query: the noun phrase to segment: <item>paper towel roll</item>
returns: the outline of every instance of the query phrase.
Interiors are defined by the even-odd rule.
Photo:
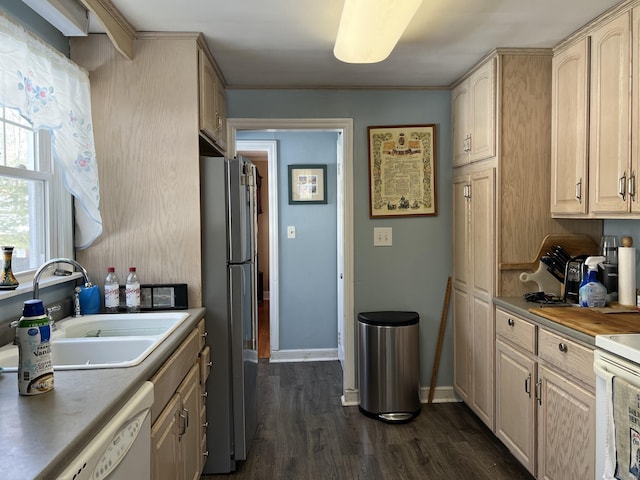
[[[619,247],[618,252],[618,288],[619,304],[627,306],[636,306],[636,251],[635,247]]]

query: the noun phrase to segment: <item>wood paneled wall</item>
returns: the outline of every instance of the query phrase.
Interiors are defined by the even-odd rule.
[[[91,82],[93,126],[99,169],[101,196],[100,205],[105,232],[90,248],[78,252],[77,258],[88,270],[95,283],[102,284],[108,266],[114,266],[123,284],[129,267],[136,266],[142,283],[189,283],[189,306],[201,306],[200,186],[199,182],[197,42],[195,34],[145,35],[134,41],[135,60],[128,60],[115,50],[105,34],[73,39],[71,43],[71,58],[88,70]]]

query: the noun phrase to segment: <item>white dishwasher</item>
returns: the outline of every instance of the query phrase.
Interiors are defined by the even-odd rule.
[[[153,383],[145,382],[118,412],[111,418],[107,424],[86,446],[71,462],[68,466],[56,479],[60,480],[132,480],[150,480],[151,460],[151,426],[150,411],[154,398]]]

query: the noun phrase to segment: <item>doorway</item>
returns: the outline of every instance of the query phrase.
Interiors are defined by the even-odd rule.
[[[339,133],[337,174],[338,200],[338,233],[336,241],[338,253],[337,277],[338,293],[337,332],[338,355],[343,371],[343,390],[342,401],[344,405],[358,405],[358,395],[355,383],[355,345],[353,291],[353,194],[352,190],[353,126],[353,119],[228,119],[230,156],[235,156],[237,150],[242,150],[236,143],[236,133],[243,130],[296,131],[331,131]],[[271,351],[279,349],[278,282],[277,191],[277,161],[269,164],[270,177],[269,196],[270,215],[269,252],[270,278],[269,285],[270,299],[269,306]],[[274,159],[277,154],[274,144]]]

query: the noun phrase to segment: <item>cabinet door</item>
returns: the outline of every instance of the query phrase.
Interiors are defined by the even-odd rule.
[[[199,70],[199,108],[200,130],[208,137],[212,140],[217,141],[217,135],[216,98],[216,88],[217,76],[212,64],[205,52],[200,48],[198,52]]]
[[[538,479],[553,480],[579,480],[595,478],[595,396],[563,377],[543,365],[539,365],[540,399],[538,414]]]
[[[473,342],[473,330],[470,318],[469,304],[470,304],[468,293],[464,290],[460,290],[454,286],[453,291],[453,299],[452,303],[453,309],[454,373],[454,388],[456,392],[467,404],[471,404],[471,379],[473,356],[472,348]]]
[[[183,478],[181,451],[179,439],[179,410],[181,403],[179,395],[175,394],[169,401],[164,409],[152,427],[151,434],[151,463],[152,478],[155,480],[174,480]]]
[[[226,97],[226,93],[222,82],[218,76],[216,76],[216,140],[222,151],[226,151],[227,135],[227,118]]]
[[[495,156],[495,139],[496,125],[495,108],[496,100],[495,79],[496,59],[492,58],[475,72],[469,79],[470,100],[469,113],[469,128],[471,137],[469,144],[469,161],[473,162]]]
[[[496,238],[495,225],[495,169],[491,168],[470,175],[470,186],[469,215],[470,219],[469,240],[471,271],[471,287],[474,296],[482,298],[489,304],[494,290],[493,286],[496,268],[495,253]]]
[[[551,213],[560,216],[564,214],[587,214],[588,173],[587,169],[588,95],[588,69],[589,41],[587,37],[552,58],[552,134],[551,171]]]
[[[454,176],[453,183],[453,227],[452,231],[453,239],[453,276],[454,284],[459,288],[469,289],[470,285],[469,242],[469,204],[470,200],[467,196],[470,187],[470,179],[468,175]]]
[[[629,209],[626,195],[627,181],[630,175],[630,71],[630,14],[624,14],[594,31],[591,36],[591,63],[589,147],[589,211],[595,214],[604,213],[626,213]]]
[[[468,79],[456,87],[452,92],[452,131],[453,143],[452,147],[453,153],[453,159],[452,163],[454,167],[461,166],[469,162],[468,140],[469,134],[469,96]]]
[[[471,308],[472,322],[472,378],[473,398],[470,405],[479,417],[487,426],[493,430],[494,416],[494,332],[491,300],[487,300],[473,296]]]
[[[535,374],[535,361],[531,358],[520,353],[513,348],[501,341],[496,341],[496,436],[508,447],[511,452],[531,473],[535,475],[535,445],[536,435],[534,386],[536,381]]]
[[[200,412],[201,400],[198,364],[194,364],[178,389],[179,394],[182,401],[180,416],[183,422],[183,433],[180,437],[180,447],[182,451],[183,459],[183,478],[186,480],[198,480],[202,471],[203,463],[201,439],[202,441],[202,434]]]
[[[640,130],[639,126],[640,124],[640,6],[633,8],[632,15],[633,22],[632,29],[633,38],[632,43],[632,53],[633,57],[632,66],[633,71],[632,74],[632,136],[631,183],[629,193],[631,196],[631,211],[636,214],[640,213],[640,186],[636,177],[640,170],[640,140],[637,135]]]

